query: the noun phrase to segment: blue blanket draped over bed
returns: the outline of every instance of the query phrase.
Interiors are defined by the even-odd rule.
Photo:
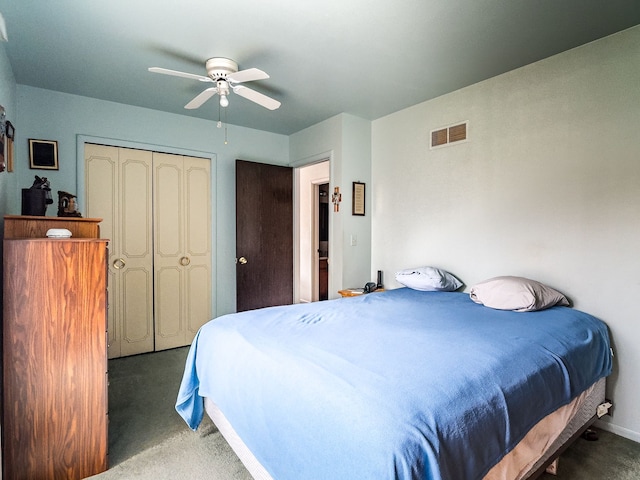
[[[479,479],[523,438],[533,425],[611,371],[611,359],[607,329],[603,322],[587,314],[562,306],[538,312],[519,313],[495,310],[473,303],[465,293],[423,292],[404,288],[352,298],[271,308],[223,316],[203,326],[191,346],[176,408],[191,428],[196,429],[203,417],[203,397],[211,397],[258,460],[276,480]]]

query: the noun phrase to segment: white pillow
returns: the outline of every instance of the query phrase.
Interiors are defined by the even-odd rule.
[[[522,277],[508,276],[500,276],[485,281],[472,286],[470,290],[470,298],[475,302],[491,308],[521,312],[542,310],[556,305],[569,306],[569,302],[563,294],[539,282]]]
[[[398,282],[405,286],[416,290],[427,291],[454,291],[461,287],[463,283],[447,271],[432,267],[426,266],[412,269],[407,269],[397,272],[395,277]]]

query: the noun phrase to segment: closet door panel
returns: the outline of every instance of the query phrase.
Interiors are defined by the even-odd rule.
[[[119,258],[119,246],[117,240],[119,236],[119,210],[120,206],[119,183],[119,171],[118,148],[108,146],[92,144],[85,144],[85,176],[86,206],[87,216],[103,219],[100,225],[100,231],[101,237],[111,240],[109,247],[108,265],[111,265],[115,258]],[[109,267],[107,285],[108,299],[107,308],[108,356],[111,358],[120,356],[121,323],[121,316],[116,313],[119,308],[119,302],[115,295],[118,290],[119,281],[115,271]]]
[[[121,317],[121,355],[124,356],[154,351],[153,321],[153,285],[152,192],[152,153],[147,151],[119,148],[120,182],[119,189],[122,200],[120,215],[119,257],[111,263],[110,269],[119,271],[119,296]]]
[[[206,159],[154,153],[154,164],[155,248],[156,301],[156,350],[188,345],[200,326],[210,319],[211,285],[211,206],[210,161]]]
[[[183,234],[183,218],[182,214],[184,209],[183,194],[182,156],[154,153],[154,197],[156,242],[156,254],[166,259],[173,258],[179,258],[184,249],[182,240]]]
[[[184,331],[183,318],[184,303],[179,292],[175,290],[175,285],[182,285],[184,273],[182,268],[175,266],[156,269],[156,316],[155,318],[156,350],[161,350],[186,345],[186,339]]]
[[[152,254],[152,179],[151,158],[149,152],[120,149],[124,159],[121,163],[121,178],[120,193],[123,200],[121,208],[121,221],[122,227],[121,250],[123,254],[132,259],[140,259],[150,265]]]
[[[147,151],[90,144],[85,144],[85,179],[88,215],[104,218],[101,224],[101,236],[111,240],[109,253],[108,318],[108,354],[110,358],[153,351],[154,346],[153,327],[153,254],[152,231],[152,153]]]
[[[186,195],[186,215],[187,223],[185,227],[186,243],[186,249],[190,256],[202,256],[206,263],[210,263],[211,247],[211,233],[210,229],[211,209],[210,162],[205,159],[184,157],[186,187],[185,191]]]
[[[191,343],[199,328],[211,318],[210,298],[211,286],[211,269],[206,265],[194,265],[187,270],[187,291],[186,306],[187,310],[186,319],[186,342]]]
[[[181,156],[158,153],[154,153],[153,161],[154,171],[154,197],[155,239],[154,265],[155,273],[156,351],[186,345],[183,322],[184,306],[182,301],[184,289],[184,268],[179,261],[184,257],[183,232],[184,216],[183,168]]]
[[[147,268],[141,267],[137,268],[128,268],[120,274],[120,280],[122,296],[121,301],[121,317],[127,320],[122,325],[120,355],[124,356],[153,351],[154,344],[152,307],[153,303],[152,292],[148,285],[153,284],[153,272]]]
[[[209,161],[201,158],[184,157],[187,199],[187,207],[186,214],[188,221],[186,228],[186,248],[189,256],[190,262],[187,272],[187,315],[187,324],[186,328],[187,342],[191,343],[198,328],[211,319],[211,244],[211,210],[212,206],[211,191],[211,165]]]
[[[100,233],[103,238],[114,239],[119,235],[117,220],[120,203],[120,196],[118,192],[118,183],[119,169],[117,148],[100,145],[86,144],[85,149],[85,180],[87,216],[91,217],[94,212],[100,212],[102,220],[100,224]],[[110,255],[114,253],[114,246],[110,244]]]
[[[103,237],[113,239],[109,262],[109,358],[188,345],[199,327],[211,319],[212,269],[211,223],[212,209],[211,160],[123,148],[86,144],[86,184],[88,213],[104,219]]]

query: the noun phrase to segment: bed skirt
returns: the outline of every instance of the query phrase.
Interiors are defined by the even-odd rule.
[[[516,447],[488,472],[483,480],[522,480],[536,478],[576,437],[594,421],[598,405],[605,401],[605,387],[606,381],[603,377],[568,404],[560,408],[537,423]],[[243,464],[255,480],[274,480],[246,446],[214,402],[210,398],[205,398],[205,408],[207,413]]]

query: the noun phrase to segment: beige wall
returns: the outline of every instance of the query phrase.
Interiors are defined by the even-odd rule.
[[[594,314],[609,324],[616,353],[615,369],[607,388],[615,403],[614,417],[607,419],[607,428],[640,442],[640,347],[639,299],[640,287],[640,26],[396,113],[372,123],[373,220],[372,225],[372,268],[383,268],[387,287],[397,287],[392,274],[403,268],[431,265],[447,268],[469,285],[493,276],[511,274],[538,279],[568,294],[577,308]],[[469,120],[469,142],[430,151],[429,130]]]

